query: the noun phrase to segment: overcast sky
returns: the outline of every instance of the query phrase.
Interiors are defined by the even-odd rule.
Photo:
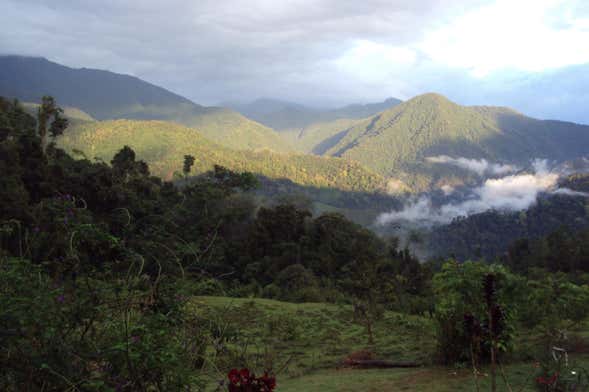
[[[539,118],[555,118],[589,123],[589,1],[583,0],[264,0],[1,0],[0,19],[0,53],[43,56],[68,66],[96,68],[131,74],[169,89],[202,104],[212,104],[226,100],[248,101],[260,97],[271,97],[317,105],[333,105],[378,101],[390,96],[405,99],[424,92],[437,91],[462,104],[488,104],[507,105]]]

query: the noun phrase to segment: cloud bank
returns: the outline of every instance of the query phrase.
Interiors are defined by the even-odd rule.
[[[558,170],[549,170],[546,160],[537,160],[532,163],[533,168],[530,173],[514,174],[498,178],[487,179],[479,186],[473,189],[469,197],[463,201],[445,204],[441,206],[434,206],[430,197],[423,196],[411,202],[401,210],[382,214],[377,219],[377,224],[384,225],[396,222],[407,221],[426,226],[450,223],[455,217],[466,216],[490,210],[517,211],[526,209],[536,202],[539,193],[563,194],[574,196],[589,196],[582,192],[578,192],[563,188],[558,188],[558,181],[563,173]],[[439,163],[452,163],[472,170],[478,173],[484,173],[494,165],[489,164],[485,165],[478,161],[459,158],[454,160],[439,159]]]
[[[457,158],[453,158],[445,155],[439,155],[441,156],[426,157],[426,161],[438,164],[448,164],[473,172],[481,176],[486,175],[502,175],[520,170],[517,166],[502,164],[490,163],[485,159],[475,160],[477,159],[470,159],[461,157]]]

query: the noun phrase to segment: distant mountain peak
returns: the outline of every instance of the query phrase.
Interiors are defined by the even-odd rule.
[[[405,102],[408,104],[416,104],[414,103],[433,105],[454,105],[459,106],[457,104],[441,94],[433,92],[422,94],[414,97]]]

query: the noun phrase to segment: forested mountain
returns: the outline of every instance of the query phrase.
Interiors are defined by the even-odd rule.
[[[135,77],[101,70],[83,68],[75,69],[52,62],[44,58],[13,56],[0,56],[0,94],[6,97],[17,98],[22,101],[38,103],[43,95],[51,95],[63,105],[77,108],[99,120],[116,119],[165,120],[173,121],[192,127],[196,127],[210,138],[228,147],[236,149],[248,149],[267,148],[282,151],[290,150],[287,143],[283,142],[274,131],[233,111],[222,108],[201,106],[185,98]]]
[[[346,134],[347,130],[361,120],[344,118],[326,122],[319,122],[311,124],[300,129],[285,130],[280,133],[283,138],[291,143],[294,148],[298,151],[305,153],[320,155],[324,154],[326,150],[339,141]]]
[[[205,108],[196,104],[185,98],[135,77],[101,70],[85,68],[76,69],[61,65],[39,57],[9,56],[0,56],[0,91],[4,97],[12,97],[29,102],[38,102],[43,95],[52,95],[61,105],[77,107],[98,119],[129,118],[153,118],[186,112],[197,114],[206,112]]]
[[[230,103],[222,104],[239,112],[245,116],[277,130],[290,130],[294,129],[299,130],[317,123],[325,123],[340,119],[361,119],[375,114],[379,112],[390,108],[403,102],[395,98],[389,98],[382,102],[367,104],[353,104],[338,108],[332,109],[322,109],[314,108],[291,102],[264,98],[246,104]]]
[[[505,256],[510,244],[517,239],[535,239],[548,235],[558,229],[564,229],[573,233],[583,229],[589,228],[589,197],[582,195],[573,196],[564,194],[539,197],[538,202],[526,210],[514,212],[508,212],[491,210],[466,217],[460,217],[447,225],[435,227],[427,236],[429,249],[433,255],[440,257],[452,256],[462,261],[484,257],[489,260]],[[562,184],[569,188],[582,192],[589,190],[587,175],[572,175],[563,180]]]
[[[426,156],[446,155],[526,164],[533,158],[545,158],[560,161],[582,156],[589,151],[589,126],[559,121],[542,121],[527,117],[509,108],[478,106],[467,107],[456,104],[437,94],[424,94],[367,119],[361,121],[335,138],[325,151],[325,155],[344,157],[357,161],[384,175],[401,179],[414,189],[426,189],[446,175],[439,166],[425,161]]]
[[[77,123],[72,125],[65,134],[58,139],[58,145],[69,151],[81,151],[90,159],[97,157],[109,162],[121,146],[128,145],[136,151],[138,157],[148,163],[153,173],[167,179],[172,179],[175,172],[181,172],[184,154],[196,157],[192,174],[200,174],[212,169],[215,164],[224,166],[232,170],[247,171],[273,178],[285,178],[302,185],[337,188],[341,190],[362,191],[376,191],[384,188],[384,178],[364,168],[360,165],[343,159],[296,154],[276,153],[267,150],[259,151],[244,150],[234,151],[210,141],[197,130],[173,123],[161,121],[113,120],[109,121]]]

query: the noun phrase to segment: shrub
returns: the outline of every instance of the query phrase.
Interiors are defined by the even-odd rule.
[[[467,360],[470,355],[470,339],[466,334],[464,328],[464,315],[469,313],[478,320],[485,320],[488,313],[487,303],[483,298],[485,276],[491,274],[496,277],[498,287],[496,295],[496,302],[505,311],[505,317],[510,318],[512,314],[517,313],[522,296],[520,292],[522,280],[509,273],[503,266],[469,262],[461,264],[452,262],[444,265],[442,271],[434,276],[433,286],[436,297],[435,312],[435,319],[437,323],[437,337],[438,343],[437,360],[444,364],[450,364]],[[511,334],[507,330],[497,344],[504,352],[510,348]],[[504,306],[509,303],[509,307]]]
[[[274,284],[281,288],[281,293],[280,298],[287,301],[300,302],[320,302],[322,298],[317,278],[313,274],[313,273],[300,264],[294,264],[283,269],[276,278]]]
[[[205,348],[199,324],[186,317],[183,308],[183,302],[173,287],[160,283],[157,288],[143,275],[129,276],[128,280],[110,279],[98,272],[78,283],[72,280],[55,281],[38,266],[22,259],[0,259],[0,329],[3,335],[0,357],[0,389],[8,391],[31,390],[44,390],[51,391],[81,389],[89,391],[116,390],[124,391],[151,390],[195,390],[202,384],[198,371]]]

